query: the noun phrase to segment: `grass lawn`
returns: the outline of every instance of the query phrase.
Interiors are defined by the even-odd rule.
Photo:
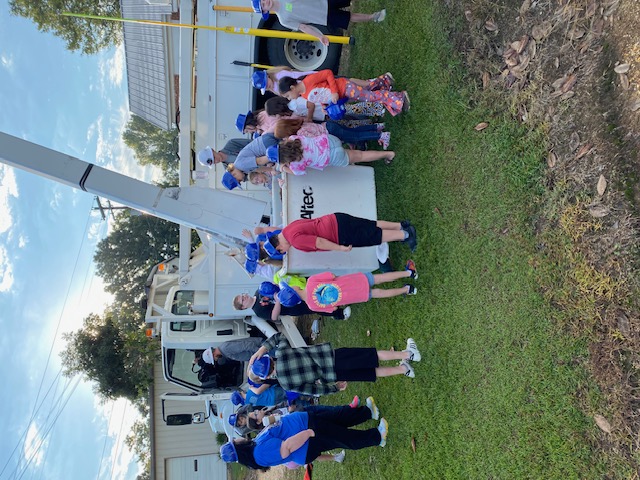
[[[453,52],[446,29],[456,28],[457,19],[441,4],[412,0],[386,2],[387,20],[379,26],[368,25],[354,29],[358,44],[352,47],[348,75],[365,79],[391,70],[400,89],[407,88],[411,95],[412,111],[387,121],[393,136],[391,146],[398,154],[393,166],[376,165],[379,218],[389,220],[411,219],[418,229],[420,245],[413,257],[420,271],[418,296],[374,301],[354,307],[352,319],[346,322],[326,321],[319,340],[333,342],[335,346],[369,346],[402,349],[407,336],[414,336],[424,357],[416,367],[417,379],[397,378],[383,379],[374,384],[352,383],[345,393],[326,398],[331,403],[347,402],[354,395],[374,395],[382,413],[391,424],[387,448],[348,452],[344,465],[316,463],[315,480],[342,478],[424,479],[465,478],[602,478],[606,473],[614,477],[610,463],[594,447],[597,431],[592,419],[577,404],[598,406],[602,399],[583,368],[587,354],[586,342],[560,332],[553,320],[556,313],[540,294],[539,281],[554,269],[536,249],[534,230],[536,207],[545,190],[539,185],[546,151],[544,135],[525,129],[495,109],[473,103],[479,96]],[[391,247],[394,266],[399,269],[411,254],[405,245]],[[373,11],[383,5],[378,1],[359,1],[358,11]],[[484,120],[490,126],[479,133],[473,127]],[[410,439],[415,438],[415,454]]]

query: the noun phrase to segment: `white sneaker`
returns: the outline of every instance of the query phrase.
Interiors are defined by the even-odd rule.
[[[378,23],[379,23],[385,20],[386,16],[386,9],[383,9],[373,14],[373,22]]]
[[[366,406],[370,409],[371,413],[371,419],[376,420],[380,419],[379,418],[379,410],[375,403],[373,397],[368,397],[366,400]]]
[[[411,378],[415,378],[415,372],[412,366],[405,360],[404,360],[399,364],[404,367],[405,367],[406,371],[404,375],[407,377]]]
[[[346,320],[350,318],[352,311],[350,306],[346,306],[343,311],[344,316],[344,320]]]
[[[388,434],[388,423],[386,419],[382,418],[378,427],[378,431],[379,431],[381,436],[381,440],[379,446],[381,447],[385,447],[386,445],[386,441]]]
[[[345,450],[343,450],[337,454],[334,455],[334,461],[338,463],[343,463],[345,459],[346,455],[346,454]]]
[[[409,352],[410,356],[407,360],[414,362],[419,362],[421,359],[421,355],[417,347],[417,345],[414,339],[408,337],[407,341],[407,345],[405,350],[403,351],[408,352]]]

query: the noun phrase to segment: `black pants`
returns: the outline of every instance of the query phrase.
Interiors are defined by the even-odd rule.
[[[381,435],[377,428],[371,428],[366,430],[350,429],[349,427],[363,423],[371,418],[371,411],[365,406],[354,408],[347,406],[331,407],[307,409],[309,416],[309,428],[315,432],[315,436],[310,438],[305,462],[310,463],[324,452],[337,448],[355,450],[380,445]]]

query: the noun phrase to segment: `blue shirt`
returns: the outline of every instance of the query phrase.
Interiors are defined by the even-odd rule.
[[[285,391],[278,385],[274,385],[258,395],[250,389],[246,393],[245,403],[257,406],[272,406],[284,401],[287,399]]]
[[[295,412],[282,417],[280,423],[269,428],[263,432],[255,439],[256,445],[253,456],[256,462],[260,465],[265,467],[278,465],[290,462],[294,462],[300,465],[305,465],[309,439],[299,448],[283,459],[280,454],[280,448],[283,442],[296,434],[308,429],[308,414],[305,412]]]

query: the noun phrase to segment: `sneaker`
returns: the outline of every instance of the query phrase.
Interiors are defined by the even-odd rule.
[[[366,406],[370,409],[371,413],[371,419],[376,420],[380,419],[379,418],[379,410],[375,403],[373,397],[368,397],[366,400]]]
[[[355,408],[359,407],[360,403],[359,396],[357,395],[355,395],[353,399],[349,404],[350,409],[351,408]]]
[[[412,225],[409,220],[403,220],[399,223],[401,223],[401,227],[403,230],[407,230]]]
[[[395,83],[395,80],[393,76],[390,72],[386,72],[384,75],[386,76],[389,81],[389,82],[392,87]]]
[[[385,447],[386,445],[386,441],[388,434],[388,423],[386,419],[382,418],[378,427],[378,430],[381,436],[381,440],[379,446],[381,447]]]
[[[387,150],[389,146],[390,142],[390,132],[382,132],[380,135],[378,142],[383,148],[383,150]]]
[[[417,269],[413,260],[409,259],[411,260],[408,260],[405,266],[405,270],[412,272],[410,277],[413,281],[418,279],[418,274]]]
[[[377,132],[381,132],[383,131],[385,127],[385,123],[375,123]]]
[[[402,110],[405,111],[405,112],[410,110],[410,99],[407,91],[403,91],[403,105]]]
[[[409,225],[405,230],[407,232],[408,236],[404,241],[409,247],[413,253],[415,251],[417,247],[417,233],[415,228],[413,225]]]
[[[350,318],[351,314],[351,308],[350,306],[346,306],[343,311],[344,320],[346,320]]]
[[[408,285],[406,285],[404,286],[408,288],[406,295],[417,295],[417,289],[415,286],[406,284]]]
[[[421,359],[421,355],[417,347],[417,345],[414,339],[408,337],[407,341],[407,345],[405,350],[403,351],[411,353],[408,359],[408,360],[414,362],[419,362]]]
[[[406,371],[404,375],[409,378],[415,378],[415,372],[412,366],[405,360],[404,360],[399,364],[404,367],[405,367]]]
[[[343,450],[337,454],[334,455],[334,461],[338,463],[343,463],[345,459],[346,455],[346,454],[345,450]]]
[[[378,23],[379,23],[385,20],[386,16],[386,9],[383,9],[373,14],[373,22]]]

